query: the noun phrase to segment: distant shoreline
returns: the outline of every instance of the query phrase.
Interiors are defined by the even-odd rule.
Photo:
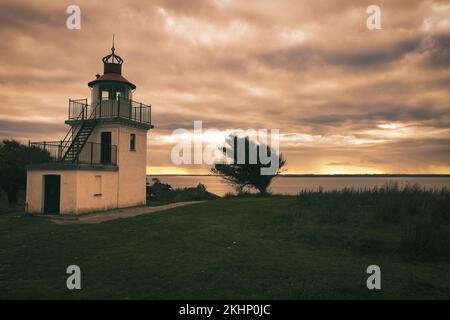
[[[413,178],[424,177],[432,177],[441,178],[450,177],[450,174],[283,174],[276,177],[285,178],[353,178],[382,178],[409,177]],[[163,176],[186,177],[220,177],[220,175],[208,174],[147,174],[147,176]]]

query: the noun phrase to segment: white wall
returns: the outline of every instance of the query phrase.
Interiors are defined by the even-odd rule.
[[[118,155],[119,177],[119,207],[125,207],[146,204],[146,172],[147,140],[147,131],[148,130],[122,126],[119,128]],[[135,149],[137,151],[130,151],[130,136],[133,132],[136,136]]]
[[[47,170],[41,171],[28,170],[27,173],[26,208],[27,212],[34,213],[43,213],[44,205],[44,175],[54,174],[62,176],[61,177],[60,209],[61,213],[67,213],[76,209],[76,198],[77,188],[76,181],[77,183],[76,171]]]
[[[90,142],[100,143],[101,137],[101,132],[107,131],[111,132],[112,144],[117,146],[117,164],[119,169],[118,180],[118,207],[126,207],[146,204],[146,193],[145,189],[146,181],[147,138],[147,130],[118,124],[119,123],[99,123],[95,128],[88,140]],[[135,151],[130,151],[130,136],[133,132],[136,136]]]
[[[117,198],[118,189],[117,186],[117,180],[118,172],[110,171],[105,171],[77,170],[77,192],[76,196],[77,200],[77,206],[76,213],[111,209],[118,207]],[[96,183],[96,177],[100,177],[101,183],[100,187]]]
[[[88,170],[27,170],[27,182],[26,205],[27,212],[32,213],[43,213],[44,205],[44,176],[52,174],[61,176],[60,205],[60,214],[79,214],[84,212],[104,210],[118,207],[117,197],[118,187],[117,189],[118,171]],[[95,176],[101,177],[101,191],[99,192]]]

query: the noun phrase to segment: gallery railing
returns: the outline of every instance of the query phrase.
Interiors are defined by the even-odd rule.
[[[103,145],[99,143],[90,142],[86,142],[81,151],[78,155],[75,163],[78,164],[105,165],[117,165],[117,145]],[[49,153],[51,158],[55,162],[63,162],[63,157],[64,153],[62,141],[45,141],[43,142],[30,142],[30,146],[39,148]]]
[[[148,105],[128,99],[117,98],[119,99],[107,99],[94,102],[93,106],[87,104],[87,99],[73,100],[69,100],[69,120],[82,120],[86,119],[94,112],[94,119],[117,118],[123,118],[146,124],[151,124],[151,105]]]

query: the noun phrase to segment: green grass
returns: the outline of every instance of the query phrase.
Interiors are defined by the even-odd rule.
[[[404,244],[404,233],[401,220],[377,221],[374,206],[365,202],[343,205],[344,201],[334,200],[326,207],[324,195],[305,195],[298,197],[281,196],[232,198],[220,199],[158,213],[93,225],[54,225],[48,219],[26,216],[20,213],[0,214],[0,298],[68,298],[233,299],[390,298],[450,298],[450,257],[437,251],[431,256],[418,254]],[[71,264],[80,265],[82,272],[82,291],[70,291],[66,289],[66,267]],[[366,287],[366,267],[373,264],[380,265],[382,274],[382,291],[369,291]],[[338,218],[332,216],[332,206],[336,208]]]

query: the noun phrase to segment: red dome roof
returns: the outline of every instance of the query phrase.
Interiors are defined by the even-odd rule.
[[[89,87],[93,87],[96,83],[103,82],[111,82],[109,81],[116,82],[125,83],[130,85],[132,89],[135,89],[136,87],[137,86],[130,82],[125,78],[121,75],[116,73],[106,73],[104,74],[98,78],[88,83]]]
[[[133,90],[137,87],[121,75],[123,60],[121,57],[115,54],[114,39],[113,35],[113,45],[111,49],[111,54],[104,57],[102,59],[104,66],[104,74],[101,76],[99,76],[94,80],[88,83],[88,86],[91,87],[100,82],[116,82],[129,84]]]

